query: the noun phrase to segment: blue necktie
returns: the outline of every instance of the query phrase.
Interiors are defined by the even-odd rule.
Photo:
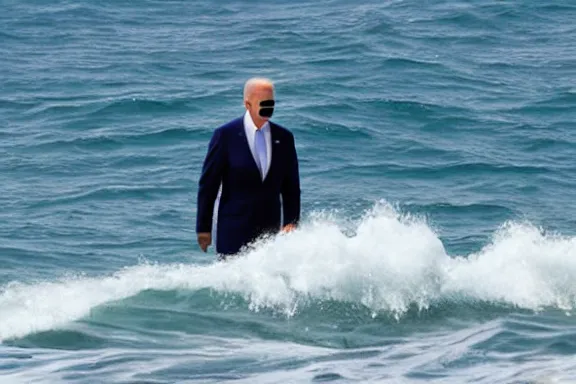
[[[264,176],[264,170],[267,164],[267,160],[266,145],[264,134],[261,129],[257,129],[255,133],[255,146],[256,156],[258,160],[257,162],[262,176]]]

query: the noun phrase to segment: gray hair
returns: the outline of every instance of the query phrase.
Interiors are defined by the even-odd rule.
[[[244,100],[246,100],[254,87],[260,85],[267,85],[271,86],[274,91],[274,85],[272,81],[270,79],[262,77],[253,77],[246,81],[244,88],[244,92],[243,94]]]

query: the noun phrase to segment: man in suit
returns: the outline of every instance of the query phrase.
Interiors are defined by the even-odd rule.
[[[243,116],[238,117],[219,127],[215,130],[210,141],[199,181],[197,200],[197,212],[196,231],[200,247],[205,253],[212,242],[212,221],[215,202],[221,186],[221,192],[217,221],[216,251],[222,258],[239,253],[245,247],[262,235],[294,230],[300,219],[300,193],[299,168],[293,133],[270,120],[275,108],[275,92],[273,83],[267,79],[253,78],[246,82],[244,89],[244,103],[246,110]]]

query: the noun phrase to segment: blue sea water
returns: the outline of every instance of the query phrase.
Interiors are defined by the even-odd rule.
[[[0,0],[0,383],[307,383],[311,382],[446,383],[566,383],[576,381],[576,164],[576,4],[570,1],[486,0],[454,1],[294,1],[290,2],[141,0],[137,1]],[[274,119],[294,132],[301,168],[303,224],[298,231],[262,242],[254,251],[228,263],[217,263],[213,248],[202,254],[195,241],[196,190],[201,164],[213,128],[242,114],[242,83],[251,76],[265,76],[275,80],[278,104]]]

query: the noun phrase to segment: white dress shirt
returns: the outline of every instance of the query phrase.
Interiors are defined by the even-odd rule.
[[[258,163],[257,155],[255,149],[254,141],[257,128],[252,119],[249,112],[247,110],[244,116],[244,124],[245,132],[250,149],[254,159]],[[268,122],[267,122],[260,128],[263,132],[265,137],[266,147],[266,153],[267,163],[263,172],[262,179],[264,179],[270,167],[272,152],[271,154],[272,146],[272,142],[271,137],[270,126]]]

